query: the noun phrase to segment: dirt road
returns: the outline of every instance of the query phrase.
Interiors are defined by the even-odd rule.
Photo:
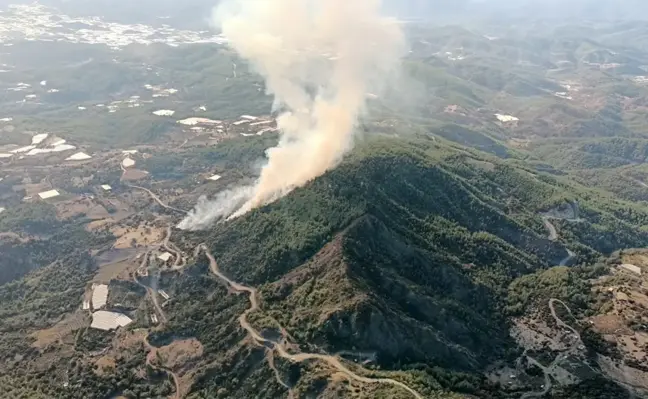
[[[148,262],[150,257],[151,252],[149,249],[144,255],[141,263],[138,270],[135,274],[134,279],[136,283],[146,289],[148,295],[149,295],[158,315],[159,321],[164,325],[167,321],[167,317],[159,303],[158,295],[156,290],[145,284],[139,281],[137,277],[137,273],[146,268]]]
[[[239,322],[242,328],[246,330],[254,342],[260,346],[270,346],[281,357],[289,360],[293,362],[303,362],[309,360],[319,360],[324,362],[350,379],[369,384],[383,383],[399,387],[407,391],[413,396],[418,399],[423,399],[423,396],[405,384],[396,380],[385,378],[372,378],[360,376],[345,366],[339,359],[334,356],[310,353],[300,353],[292,354],[288,352],[284,344],[280,342],[276,342],[265,338],[251,326],[247,319],[249,314],[259,309],[259,304],[256,289],[238,283],[231,280],[220,271],[217,263],[214,257],[208,250],[203,243],[199,246],[208,258],[211,272],[224,282],[233,290],[240,293],[248,293],[250,303],[250,307],[239,317]]]
[[[174,394],[168,398],[172,399],[180,399],[185,395],[181,391],[181,387],[180,380],[179,376],[170,369],[160,365],[156,365],[152,360],[152,358],[155,358],[157,354],[157,348],[151,345],[148,340],[148,335],[145,335],[143,341],[144,344],[147,350],[149,350],[149,354],[147,355],[146,364],[150,366],[155,369],[161,370],[170,375],[171,375],[174,382],[175,388],[175,394]]]
[[[186,264],[186,260],[183,256],[182,251],[179,250],[174,244],[170,242],[170,240],[172,233],[172,227],[168,226],[166,231],[166,235],[164,240],[161,246],[169,252],[173,254],[174,258],[174,262],[170,269],[175,270],[179,270],[183,268]]]
[[[568,256],[563,259],[559,262],[559,266],[567,266],[569,263],[576,255],[574,252],[568,249],[567,248]]]
[[[559,237],[558,236],[557,230],[553,224],[548,216],[543,216],[542,218],[545,226],[548,231],[548,239],[552,241],[557,241]],[[559,263],[560,266],[565,266],[569,264],[569,262],[577,255],[569,249],[567,249],[568,256],[562,259]]]
[[[548,235],[548,239],[552,241],[557,241],[558,237],[557,231],[555,227],[547,216],[543,216],[542,218],[545,226],[547,229],[549,233]]]
[[[551,370],[563,358],[568,354],[577,351],[578,346],[582,344],[581,337],[577,330],[564,322],[557,314],[555,308],[555,303],[559,303],[564,306],[570,315],[572,315],[571,309],[562,301],[555,298],[550,298],[548,304],[551,314],[558,326],[570,330],[577,338],[571,346],[556,357],[549,366],[545,367],[535,359],[525,354],[526,357],[529,363],[538,367],[543,371],[545,382],[543,390],[524,393],[519,399],[525,399],[544,396],[549,392],[552,387]]]
[[[581,342],[581,337],[577,330],[562,321],[557,315],[555,309],[555,303],[559,303],[565,307],[569,314],[573,316],[570,308],[562,301],[558,299],[552,298],[549,301],[549,305],[552,316],[555,320],[558,325],[567,329],[568,329],[574,333],[578,341],[573,345],[578,345],[578,342]]]
[[[157,195],[150,190],[146,188],[143,187],[130,184],[125,184],[126,186],[144,191],[149,194],[149,196],[161,206],[166,209],[170,210],[184,214],[187,214],[188,212],[168,205],[161,200]]]

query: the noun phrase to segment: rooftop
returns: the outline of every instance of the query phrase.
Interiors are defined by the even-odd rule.
[[[94,287],[92,295],[92,305],[93,309],[100,309],[106,305],[108,294],[108,286],[104,284],[99,284]]]
[[[60,193],[56,190],[51,190],[43,192],[42,192],[37,195],[42,199],[46,199],[56,197],[60,195]]]
[[[499,121],[504,122],[508,122],[519,121],[519,118],[510,115],[496,114],[495,115]]]
[[[122,165],[126,168],[134,166],[136,162],[132,159],[129,156],[122,161]]]
[[[154,111],[153,114],[159,116],[173,116],[175,112],[176,111],[170,110],[156,110],[158,111]]]
[[[173,255],[172,254],[168,252],[163,252],[165,253],[160,254],[157,258],[165,262],[169,260]]]
[[[43,133],[41,134],[37,134],[32,137],[32,145],[36,145],[39,144],[45,140],[49,135],[48,133]]]
[[[131,323],[132,323],[132,319],[125,315],[120,313],[115,312],[103,311],[97,311],[92,314],[93,319],[91,324],[91,328],[99,329],[106,331],[126,326]]]
[[[83,152],[79,152],[65,159],[66,161],[71,160],[85,160],[90,159],[93,157]]]
[[[213,120],[206,118],[195,117],[191,117],[191,118],[184,119],[182,120],[178,120],[177,123],[191,126],[199,124],[220,124],[223,122],[218,120]]]

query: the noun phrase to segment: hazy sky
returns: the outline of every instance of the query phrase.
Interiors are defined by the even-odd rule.
[[[648,0],[383,0],[384,10],[390,15],[408,19],[429,20],[439,23],[458,23],[469,21],[497,18],[536,19],[561,19],[566,21],[593,20],[648,20]],[[120,20],[126,22],[149,22],[161,15],[171,16],[176,23],[201,25],[209,18],[210,11],[223,0],[43,0],[39,1],[43,4],[53,5],[70,14],[89,15],[100,15],[112,20]],[[18,3],[32,3],[34,0],[0,0],[0,6]],[[281,6],[281,0],[268,0],[272,2],[278,1]]]

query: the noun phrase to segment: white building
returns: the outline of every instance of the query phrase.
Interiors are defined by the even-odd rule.
[[[43,133],[41,134],[37,134],[32,137],[32,145],[36,145],[41,143],[50,135],[47,133]]]
[[[510,115],[496,114],[495,115],[499,121],[504,122],[510,122],[519,121],[519,118]]]
[[[42,199],[47,199],[56,197],[60,195],[60,193],[56,190],[50,190],[44,192],[38,193],[38,196]]]
[[[92,308],[95,310],[100,309],[105,306],[107,302],[108,292],[108,286],[104,284],[99,284],[94,286],[92,296]]]
[[[135,160],[134,160],[129,157],[126,157],[122,162],[122,164],[124,168],[128,168],[133,166],[136,164]]]
[[[107,331],[121,327],[127,326],[128,324],[132,323],[132,319],[125,315],[120,313],[115,312],[103,311],[97,311],[92,314],[93,319],[90,327],[93,328],[102,330]]]
[[[65,159],[66,161],[70,161],[87,160],[92,158],[93,157],[83,152],[79,152],[79,153],[74,154]]]
[[[173,256],[172,254],[168,252],[164,252],[157,257],[158,259],[164,261],[162,262],[167,262]]]
[[[173,116],[175,112],[176,111],[170,110],[156,110],[158,111],[154,111],[153,114],[159,116]]]
[[[185,125],[192,126],[200,124],[214,125],[223,123],[222,122],[222,121],[217,120],[213,120],[206,118],[195,117],[191,117],[191,118],[184,119],[182,120],[178,120],[177,123]]]

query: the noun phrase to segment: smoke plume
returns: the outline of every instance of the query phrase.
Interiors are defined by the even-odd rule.
[[[220,5],[216,11],[216,21],[229,41],[229,45],[265,79],[267,92],[274,96],[274,111],[278,113],[277,123],[280,131],[280,139],[277,146],[266,151],[267,162],[247,201],[229,217],[237,217],[257,207],[271,202],[336,166],[353,145],[354,129],[364,109],[367,93],[376,92],[384,81],[396,68],[405,52],[405,39],[398,21],[381,15],[381,0],[229,0]],[[202,221],[215,213],[196,210],[192,215],[194,220]],[[215,200],[210,206],[217,208],[227,205]]]

